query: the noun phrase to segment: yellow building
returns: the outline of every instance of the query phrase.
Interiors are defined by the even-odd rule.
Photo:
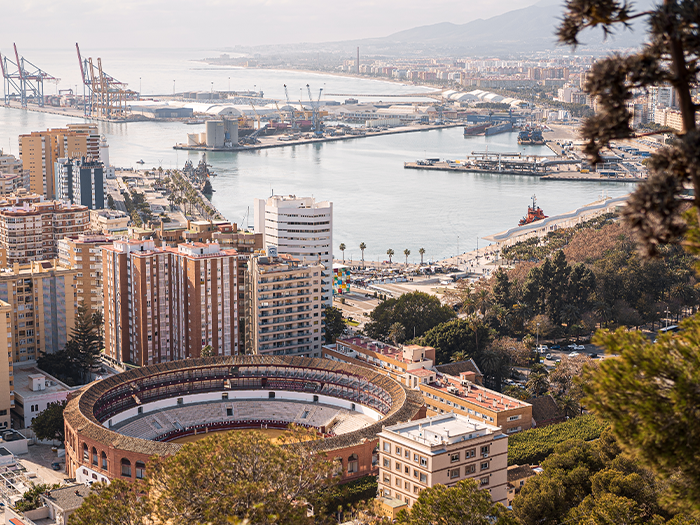
[[[12,311],[10,304],[4,301],[0,301],[0,341],[7,341],[8,358],[5,358],[5,352],[0,353],[3,357],[0,360],[0,429],[6,429],[10,428],[10,412],[14,405],[14,390],[13,361],[10,356],[13,348]]]
[[[96,125],[88,124],[80,125],[69,125],[67,129],[63,128],[47,130],[19,136],[20,156],[24,170],[29,171],[30,175],[30,191],[52,199],[56,197],[54,165],[59,158],[72,157],[89,157],[99,159],[99,144],[100,138]]]
[[[0,301],[8,303],[12,330],[13,356],[14,362],[33,361],[45,353],[56,353],[64,348],[75,322],[77,303],[76,285],[77,271],[57,265],[57,260],[34,262],[22,265],[16,264],[0,273]]]

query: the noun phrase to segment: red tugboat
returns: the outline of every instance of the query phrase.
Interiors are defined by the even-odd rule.
[[[519,222],[519,226],[525,225],[547,218],[542,209],[536,205],[536,197],[534,194],[532,197],[532,206],[528,206],[528,211],[526,216],[522,218]]]

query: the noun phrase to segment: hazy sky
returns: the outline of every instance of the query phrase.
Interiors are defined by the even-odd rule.
[[[465,23],[478,18],[486,18],[534,4],[537,0],[343,0],[128,0],[0,0],[0,11],[4,20],[0,48],[8,50],[14,41],[23,49],[67,45],[78,41],[86,47],[113,48],[138,47],[164,47],[193,48],[305,42],[319,42],[385,36],[397,31],[439,22]]]

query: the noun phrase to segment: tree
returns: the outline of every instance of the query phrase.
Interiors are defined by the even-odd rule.
[[[619,329],[614,333],[605,330],[596,335],[594,342],[620,357],[604,359],[597,372],[584,369],[581,385],[585,394],[584,402],[587,407],[610,420],[612,431],[623,448],[638,457],[668,481],[671,494],[679,507],[700,512],[700,473],[694,461],[689,461],[700,449],[700,425],[696,416],[697,395],[700,373],[700,320],[696,316],[681,323],[682,331],[672,336],[668,334],[660,335],[654,344],[640,333]]]
[[[344,251],[346,250],[346,245],[343,243],[342,242],[339,246],[339,248],[343,255],[343,265],[345,261],[344,255]]]
[[[512,514],[503,506],[492,501],[488,491],[479,489],[477,481],[470,479],[466,479],[449,488],[439,484],[422,491],[410,511],[402,511],[398,518],[398,523],[408,525],[438,524],[443,525],[515,525],[517,522]]]
[[[99,362],[99,358],[102,349],[101,338],[98,327],[95,323],[99,318],[94,317],[89,307],[82,303],[78,308],[78,315],[76,316],[75,325],[72,330],[71,339],[66,346],[66,350],[68,354],[75,362],[80,369],[80,374],[83,381],[89,381],[91,369]]]
[[[115,202],[113,197],[110,193],[109,195],[108,193],[107,202],[109,209],[115,210],[116,208]]]
[[[65,434],[63,414],[67,401],[49,403],[46,409],[39,413],[32,421],[32,429],[39,440],[46,441],[56,441],[65,442]]]
[[[423,257],[426,252],[426,250],[425,249],[421,247],[419,250],[419,253],[421,257],[421,260],[420,265],[423,266]]]
[[[455,312],[447,306],[443,306],[438,298],[426,293],[417,291],[404,294],[397,298],[392,298],[384,301],[375,308],[370,315],[370,321],[365,326],[365,333],[370,337],[384,340],[388,339],[389,329],[393,323],[398,322],[404,326],[407,337],[419,337],[432,328],[455,317]]]
[[[261,433],[253,431],[219,433],[183,447],[175,456],[152,459],[147,484],[147,494],[153,517],[163,523],[201,523],[226,524],[229,518],[247,519],[256,524],[304,524],[312,522],[307,516],[305,501],[312,501],[321,490],[336,482],[337,465],[325,459],[324,454],[317,454],[301,440],[309,438],[309,432],[296,429],[281,439],[282,443],[274,443]]]
[[[675,133],[677,140],[654,153],[649,163],[649,177],[631,196],[623,213],[625,220],[635,231],[645,253],[652,255],[658,253],[658,246],[672,241],[678,243],[683,235],[690,231],[692,235],[686,239],[697,254],[700,238],[697,218],[700,211],[700,137],[696,128],[696,112],[699,107],[692,102],[691,89],[695,86],[700,48],[696,3],[682,0],[665,0],[646,12],[632,13],[632,5],[615,0],[569,0],[558,33],[559,41],[572,46],[577,46],[579,33],[588,27],[601,27],[606,34],[618,26],[627,26],[631,18],[647,17],[650,41],[638,51],[627,55],[616,54],[596,62],[591,69],[584,89],[598,100],[598,111],[583,124],[581,131],[586,144],[585,151],[594,162],[600,161],[599,151],[614,139],[624,139],[634,136],[626,103],[633,97],[633,91],[669,83],[677,93],[682,120],[682,131]],[[694,187],[693,214],[683,215],[683,201],[681,197],[686,181]]]
[[[329,305],[325,310],[325,342],[329,344],[335,343],[336,339],[344,335],[347,330],[347,326],[344,320],[340,309]]]
[[[118,479],[113,479],[109,484],[99,483],[92,485],[91,493],[85,498],[82,505],[70,515],[69,525],[143,525],[150,522],[150,515],[147,498],[142,497],[146,489],[142,481],[131,483]]]
[[[536,373],[530,375],[526,384],[526,388],[530,394],[534,397],[538,397],[542,395],[548,391],[549,387],[549,380],[545,374],[540,374]]]
[[[363,242],[361,242],[359,246],[360,249],[362,254],[362,265],[364,269],[364,252],[366,248],[366,244]]]
[[[396,345],[397,345],[405,339],[405,327],[399,322],[395,322],[390,326],[388,336],[391,341]]]
[[[410,254],[411,253],[409,249],[405,249],[403,253],[404,253],[406,260],[406,267],[408,264],[408,258]]]
[[[493,331],[483,323],[475,322],[460,318],[439,324],[428,331],[418,340],[418,344],[432,347],[436,349],[436,364],[448,363],[456,353],[460,360],[475,358],[478,364],[483,351],[493,337]]]
[[[387,252],[386,252],[389,258],[389,262],[391,265],[392,261],[392,257],[393,257],[395,253],[393,249],[388,249]]]

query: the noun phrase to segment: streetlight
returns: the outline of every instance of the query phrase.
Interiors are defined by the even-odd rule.
[[[668,305],[665,312],[666,314],[666,329],[668,329],[668,319],[670,312]]]

